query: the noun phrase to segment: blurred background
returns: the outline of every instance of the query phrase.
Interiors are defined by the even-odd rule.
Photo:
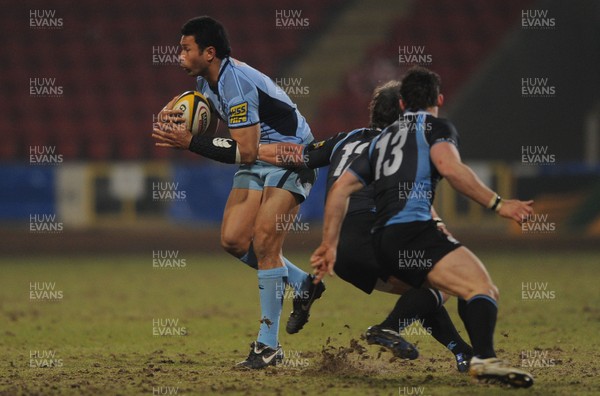
[[[419,0],[260,0],[199,1],[189,2],[92,0],[87,1],[24,1],[2,5],[0,16],[2,51],[0,62],[2,144],[0,154],[0,253],[145,251],[159,240],[173,248],[218,250],[218,228],[235,169],[186,152],[156,148],[150,135],[155,116],[170,98],[196,85],[177,65],[180,26],[191,17],[206,14],[220,20],[229,31],[233,56],[264,72],[286,91],[307,119],[317,140],[368,125],[368,104],[373,88],[390,79],[398,79],[415,63],[440,73],[446,101],[441,116],[453,120],[461,136],[461,155],[481,179],[505,197],[535,199],[538,215],[529,229],[510,224],[455,194],[444,181],[439,188],[434,204],[458,239],[482,246],[494,246],[501,238],[526,248],[597,247],[600,234],[600,3],[593,0]],[[309,230],[290,234],[287,245],[312,250],[319,237],[324,195],[324,171],[310,198],[302,205],[300,221],[310,224]]]

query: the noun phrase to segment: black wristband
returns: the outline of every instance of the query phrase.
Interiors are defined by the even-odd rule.
[[[236,141],[228,138],[211,137],[202,135],[194,135],[190,143],[189,150],[195,153],[220,162],[232,164],[235,163],[240,163],[240,156]]]
[[[496,198],[494,203],[490,208],[490,210],[495,211],[502,200],[502,198],[497,194],[496,193]]]

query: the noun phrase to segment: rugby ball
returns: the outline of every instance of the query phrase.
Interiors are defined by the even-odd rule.
[[[178,109],[183,111],[183,117],[185,120],[185,125],[187,130],[191,131],[192,135],[202,134],[206,132],[210,124],[211,118],[211,110],[209,102],[204,95],[196,91],[186,91],[179,96],[174,104],[173,109]]]

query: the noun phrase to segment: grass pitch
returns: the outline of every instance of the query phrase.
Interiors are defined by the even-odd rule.
[[[0,394],[90,394],[141,395],[164,394],[193,395],[213,394],[350,395],[493,395],[497,394],[564,395],[599,394],[600,354],[598,287],[600,254],[580,253],[479,253],[501,291],[500,308],[495,341],[499,356],[532,372],[536,382],[529,390],[511,390],[494,385],[476,384],[456,371],[452,355],[419,328],[410,328],[406,338],[417,344],[422,355],[416,361],[403,361],[359,339],[366,327],[383,319],[397,298],[377,292],[368,296],[337,278],[327,279],[327,293],[314,305],[310,323],[297,335],[287,335],[284,329],[292,300],[285,300],[280,340],[285,350],[284,366],[249,372],[236,370],[233,364],[245,358],[258,329],[259,307],[255,272],[224,254],[196,256],[180,254],[179,259],[185,258],[185,268],[154,268],[151,254],[138,256],[5,258],[0,261]],[[446,305],[462,335],[466,334],[458,318],[454,298]],[[289,257],[305,268],[309,253]]]

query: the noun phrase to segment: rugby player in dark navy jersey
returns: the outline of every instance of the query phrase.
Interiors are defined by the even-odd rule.
[[[482,183],[471,169],[462,163],[458,150],[458,134],[451,122],[437,117],[438,109],[443,103],[438,75],[424,68],[416,67],[411,69],[403,79],[401,89],[401,105],[404,115],[378,135],[338,179],[329,192],[324,215],[323,241],[310,259],[319,280],[327,273],[333,274],[340,234],[349,196],[369,184],[374,183],[377,217],[372,231],[379,264],[390,273],[414,287],[430,286],[459,297],[459,314],[464,323],[472,343],[474,355],[470,362],[469,373],[475,378],[496,380],[517,387],[530,387],[533,383],[533,377],[525,371],[509,366],[495,356],[493,336],[497,315],[498,290],[483,265],[475,255],[453,238],[440,233],[432,219],[431,207],[437,182],[444,176],[453,188],[473,200],[497,212],[500,216],[520,222],[533,213],[532,201],[504,200]],[[418,253],[429,265],[406,267],[397,264],[408,253]]]
[[[282,247],[286,233],[280,231],[283,222],[291,222],[301,203],[308,195],[317,173],[308,169],[292,171],[260,161],[257,157],[259,143],[288,142],[307,144],[313,141],[312,133],[305,119],[287,95],[279,89],[271,79],[250,66],[231,57],[231,51],[226,31],[219,22],[207,15],[189,20],[182,28],[180,63],[187,74],[196,78],[196,87],[210,102],[214,111],[210,128],[214,130],[218,118],[227,123],[231,138],[215,138],[209,133],[192,136],[190,132],[173,126],[183,122],[182,111],[173,110],[174,99],[159,114],[159,120],[167,120],[152,131],[157,146],[187,150],[217,161],[239,165],[224,212],[221,233],[221,243],[225,250],[258,271],[258,281],[261,310],[261,323],[257,339],[252,343],[249,357],[239,365],[256,370],[282,361],[283,353],[278,341],[278,331],[285,286],[290,285],[294,290],[294,308],[287,325],[288,333],[298,332],[308,319],[310,306],[326,289],[322,283],[314,284],[312,276],[295,266],[282,255]]]
[[[387,346],[397,357],[413,359],[419,355],[417,349],[401,337],[399,331],[419,318],[421,323],[441,343],[453,352],[456,358],[458,371],[465,372],[468,368],[468,362],[472,354],[472,349],[458,334],[443,305],[446,296],[442,295],[438,290],[425,288],[413,288],[383,270],[377,262],[371,241],[370,232],[375,220],[375,203],[373,186],[367,186],[350,197],[348,210],[342,226],[335,270],[337,275],[366,293],[370,294],[374,289],[397,294],[402,294],[393,310],[383,323],[369,328],[366,334],[367,342]],[[327,191],[351,163],[385,127],[398,119],[400,115],[400,82],[391,81],[375,89],[369,108],[370,112],[370,128],[360,128],[347,133],[340,133],[326,140],[314,143],[307,146],[284,143],[261,145],[259,149],[259,156],[264,161],[282,166],[317,168],[329,165],[327,181]]]

